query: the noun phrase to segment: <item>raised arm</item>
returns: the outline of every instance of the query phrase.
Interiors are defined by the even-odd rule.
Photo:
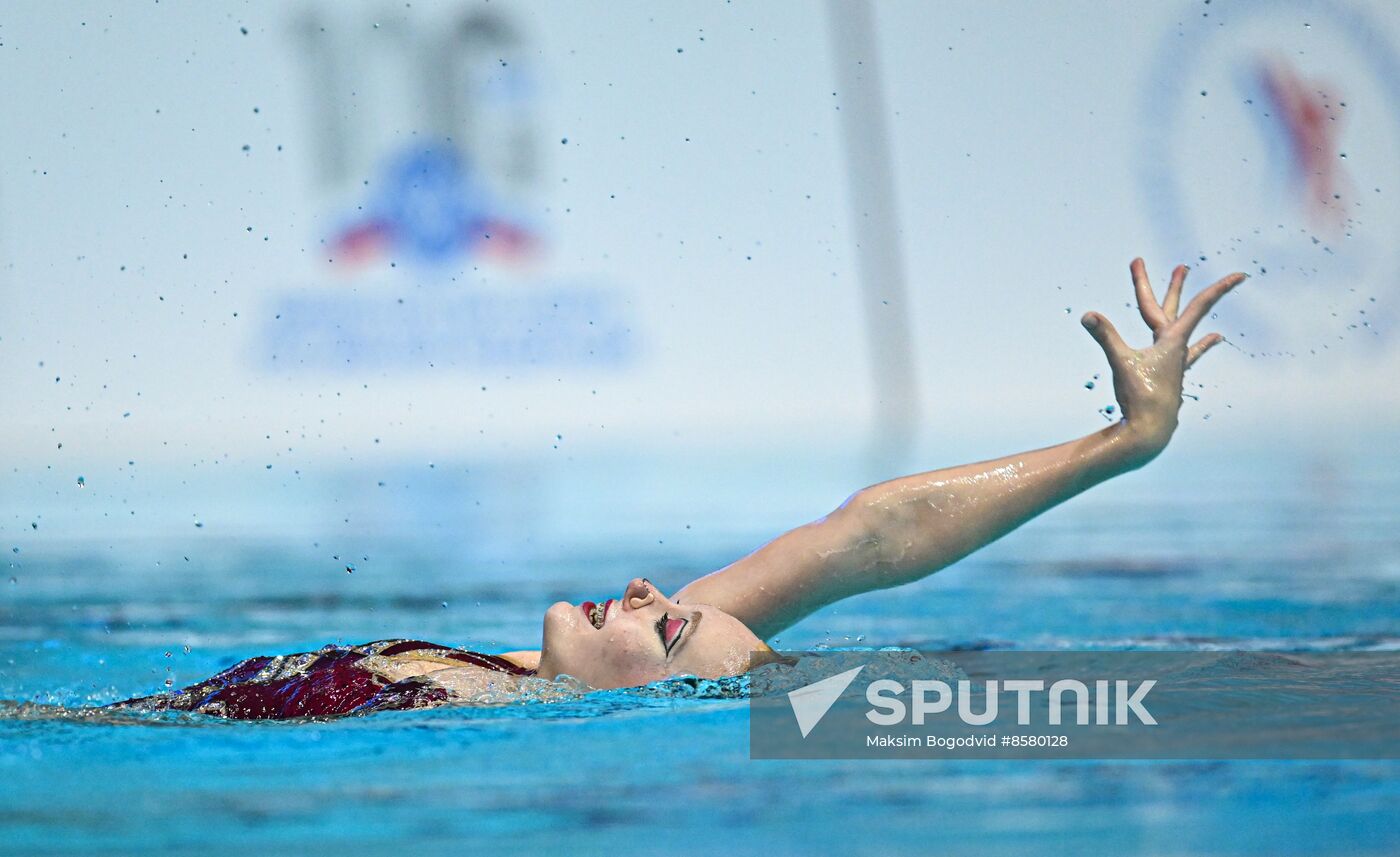
[[[1113,476],[1141,467],[1161,452],[1176,429],[1185,369],[1224,337],[1213,332],[1188,347],[1189,337],[1213,305],[1248,275],[1237,273],[1221,279],[1200,293],[1177,315],[1187,267],[1177,266],[1162,303],[1156,302],[1141,258],[1130,265],[1141,315],[1153,333],[1153,344],[1141,350],[1127,346],[1106,317],[1088,312],[1081,321],[1106,353],[1122,418],[1115,424],[1087,436],[1058,445],[997,459],[899,478],[860,490],[827,517],[785,533],[737,562],[687,585],[677,599],[715,605],[742,620],[761,637],[771,636],[818,609],[852,595],[915,581],[951,564],[1065,500]]]

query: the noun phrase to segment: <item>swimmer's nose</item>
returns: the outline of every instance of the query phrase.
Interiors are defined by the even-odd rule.
[[[656,600],[657,594],[650,582],[643,578],[635,578],[628,583],[621,600],[624,608],[633,610],[642,608]]]

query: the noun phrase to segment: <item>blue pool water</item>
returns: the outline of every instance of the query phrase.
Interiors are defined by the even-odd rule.
[[[554,600],[606,596],[638,574],[669,588],[727,562],[774,533],[761,512],[720,527],[721,513],[686,531],[635,517],[587,540],[526,540],[518,550],[463,551],[461,538],[434,532],[430,541],[339,536],[338,546],[209,534],[151,539],[23,541],[24,510],[6,509],[13,582],[0,584],[0,713],[0,852],[27,854],[202,850],[321,854],[416,849],[418,854],[566,850],[585,854],[682,849],[736,854],[899,853],[1393,854],[1400,850],[1400,762],[750,761],[744,700],[664,698],[616,690],[555,705],[390,713],[323,723],[234,723],[178,716],[93,720],[15,703],[78,707],[192,682],[247,656],[406,635],[490,651],[534,644],[543,608]],[[1128,485],[1084,497],[919,585],[845,602],[780,636],[781,648],[870,646],[1325,651],[1394,650],[1400,643],[1400,480],[1360,468],[1306,480],[1287,468],[1261,468],[1252,479],[1134,475]],[[353,547],[354,574],[337,552]]]

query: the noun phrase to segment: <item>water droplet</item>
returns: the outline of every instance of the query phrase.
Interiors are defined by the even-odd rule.
[[[183,652],[188,655],[191,651],[191,646],[187,644],[183,646]]]
[[[195,520],[193,525],[197,528],[203,528],[204,526],[203,522],[199,520]]]
[[[165,651],[164,653],[164,657],[167,658],[171,658],[173,654],[171,651]]]
[[[173,686],[173,678],[166,678],[164,681],[164,686],[169,687]]]
[[[76,479],[77,484],[80,488],[85,487],[86,483],[85,478],[80,475]]]
[[[356,569],[355,563],[347,563],[345,567],[347,573],[353,573]]]
[[[1347,159],[1347,153],[1343,152],[1339,154],[1339,158],[1343,159]]]
[[[1089,390],[1093,390],[1095,388],[1095,384],[1093,380],[1085,381],[1084,387]]]

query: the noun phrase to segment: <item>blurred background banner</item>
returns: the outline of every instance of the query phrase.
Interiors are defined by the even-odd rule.
[[[688,526],[786,527],[827,511],[851,490],[881,478],[1059,441],[1101,427],[1112,395],[1097,348],[1077,323],[1084,310],[1103,310],[1140,343],[1126,264],[1142,254],[1160,291],[1177,261],[1192,265],[1192,291],[1235,269],[1254,277],[1208,324],[1230,340],[1191,374],[1179,457],[1214,473],[1249,472],[1262,445],[1305,479],[1363,464],[1400,421],[1396,320],[1400,211],[1400,19],[1385,2],[1241,2],[1137,4],[778,3],[718,5],[476,3],[6,4],[0,27],[0,391],[0,488],[6,535],[17,547],[77,539],[428,535],[482,550],[492,544],[571,543],[601,530],[685,541]],[[1161,467],[1153,489],[1189,491],[1190,478]]]

